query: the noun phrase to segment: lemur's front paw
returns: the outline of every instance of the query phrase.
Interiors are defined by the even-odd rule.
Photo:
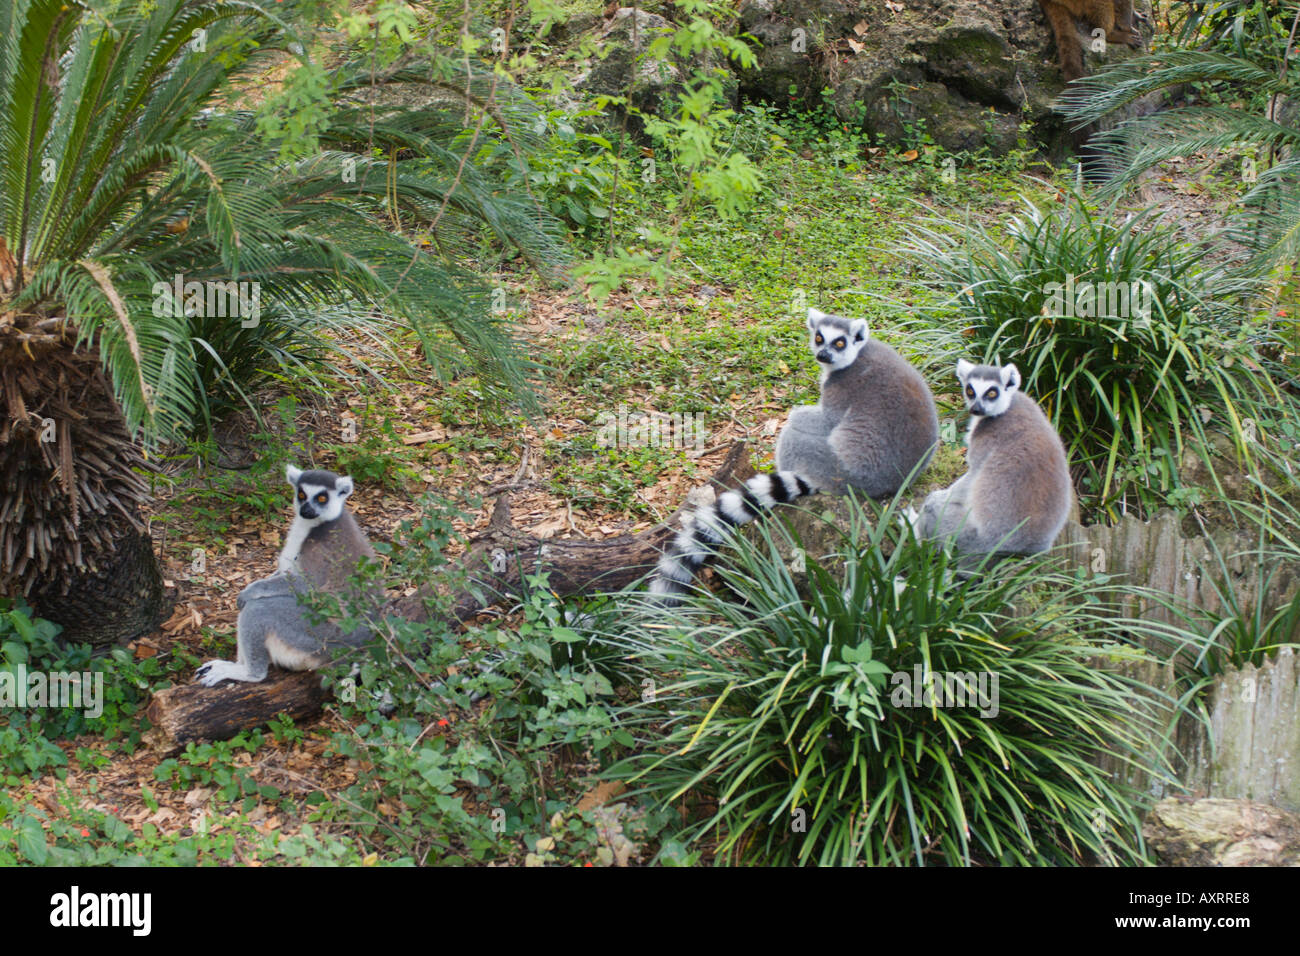
[[[242,679],[243,669],[237,663],[220,660],[213,660],[202,665],[195,673],[194,681],[206,687],[213,687],[225,680],[230,679],[237,680]]]

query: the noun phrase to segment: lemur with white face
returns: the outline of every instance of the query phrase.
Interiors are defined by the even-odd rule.
[[[930,493],[924,504],[916,526],[920,537],[941,538],[956,534],[955,549],[966,554],[1033,554],[1049,550],[1067,520],[1073,494],[1065,450],[1060,438],[1041,408],[1019,390],[1021,379],[1016,366],[979,365],[959,359],[956,371],[971,418],[968,433],[967,472],[948,488]]]
[[[721,494],[716,503],[699,508],[661,559],[649,588],[652,594],[671,595],[682,592],[730,527],[747,523],[776,505],[819,491],[843,495],[851,488],[876,498],[893,495],[927,465],[938,443],[938,416],[933,396],[921,375],[893,349],[869,337],[866,320],[840,317],[809,309],[807,323],[811,350],[822,369],[820,403],[793,408],[775,446],[777,472],[753,477],[738,489]]]
[[[277,572],[246,587],[237,598],[238,616],[237,661],[210,660],[197,670],[195,680],[208,687],[226,680],[259,682],[265,679],[270,662],[288,670],[310,670],[326,665],[336,647],[359,647],[370,638],[370,630],[363,626],[347,634],[329,620],[315,623],[309,607],[299,600],[300,596],[320,591],[343,596],[362,559],[375,560],[375,552],[344,503],[353,491],[352,478],[321,470],[303,471],[290,465],[285,476],[295,491],[295,514],[279,557]],[[373,587],[367,597],[376,609],[382,597]]]

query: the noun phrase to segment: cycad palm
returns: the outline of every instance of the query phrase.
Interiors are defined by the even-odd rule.
[[[439,373],[469,366],[502,391],[527,400],[530,366],[507,330],[489,316],[486,290],[464,254],[483,233],[518,246],[535,266],[558,262],[561,254],[552,222],[528,201],[501,196],[490,170],[475,164],[484,143],[464,130],[464,117],[488,112],[488,131],[513,128],[528,104],[493,81],[472,77],[457,84],[408,61],[375,78],[346,63],[335,73],[336,112],[319,154],[287,164],[256,135],[253,115],[234,111],[197,123],[197,114],[288,42],[283,25],[250,3],[158,0],[105,14],[69,0],[19,0],[0,11],[0,421],[0,594],[28,593],[42,613],[60,620],[81,638],[103,640],[141,631],[155,618],[162,590],[138,507],[146,494],[141,447],[179,437],[205,424],[214,410],[271,371],[320,356],[319,314],[342,305],[357,323],[381,313],[415,329]],[[215,319],[189,301],[174,305],[168,292],[179,275],[185,280],[258,283],[261,314]],[[389,84],[423,82],[429,93],[419,109],[385,108],[380,94]],[[391,227],[396,215],[432,223],[433,254],[418,249]],[[374,158],[388,148],[400,161]]]
[[[1300,75],[1242,51],[1227,53],[1210,50],[1182,49],[1131,59],[1073,83],[1062,97],[1062,113],[1079,125],[1089,124],[1152,93],[1196,83],[1223,85],[1266,97],[1270,108],[1260,114],[1224,105],[1189,105],[1127,119],[1097,138],[1095,144],[1117,160],[1112,189],[1123,187],[1151,168],[1170,159],[1215,150],[1242,149],[1257,156],[1264,167],[1242,202],[1244,213],[1232,224],[1235,237],[1255,252],[1256,264],[1264,268],[1300,260],[1300,191],[1296,187],[1300,171],[1300,114],[1279,115],[1278,105],[1300,101]],[[1267,167],[1270,156],[1278,160]]]

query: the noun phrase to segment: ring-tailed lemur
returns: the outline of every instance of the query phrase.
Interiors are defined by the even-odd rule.
[[[296,493],[295,514],[279,557],[277,573],[248,585],[238,596],[237,662],[211,660],[196,671],[195,680],[209,687],[226,680],[259,682],[265,679],[270,661],[288,670],[311,670],[328,664],[334,648],[362,646],[371,636],[364,625],[347,634],[332,622],[319,620],[299,597],[316,591],[344,595],[361,559],[375,560],[375,552],[344,503],[353,490],[352,478],[321,470],[303,471],[289,465],[285,475]],[[367,596],[376,608],[382,595],[374,588]]]
[[[944,538],[955,533],[957,550],[969,554],[1031,554],[1049,550],[1066,521],[1072,500],[1072,486],[1063,443],[1042,410],[1019,389],[1021,378],[1015,366],[978,365],[959,359],[956,371],[971,418],[967,436],[967,472],[948,488],[932,492],[924,501],[917,530],[921,537]]]
[[[811,350],[823,369],[819,404],[793,408],[775,446],[776,473],[753,476],[738,489],[724,492],[715,503],[699,507],[660,560],[649,590],[654,594],[669,595],[682,591],[730,527],[744,524],[780,503],[789,502],[815,491],[842,494],[853,488],[875,498],[892,495],[927,465],[938,443],[938,417],[934,399],[922,376],[893,349],[869,337],[866,320],[842,318],[809,308],[807,322]]]

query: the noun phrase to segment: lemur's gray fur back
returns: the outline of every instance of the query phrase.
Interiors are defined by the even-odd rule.
[[[921,375],[891,348],[868,337],[865,322],[809,310],[808,325],[811,347],[818,361],[825,365],[819,405],[794,407],[776,442],[776,473],[750,478],[739,490],[724,492],[716,504],[699,508],[661,559],[649,587],[653,595],[673,595],[682,592],[730,527],[747,523],[779,503],[791,502],[814,491],[842,494],[853,488],[873,498],[892,495],[927,465],[938,443],[938,416],[932,394]]]
[[[952,486],[929,494],[919,515],[918,532],[923,537],[941,538],[955,535],[956,550],[969,555],[998,554],[1023,555],[1049,550],[1067,519],[1073,494],[1064,445],[1041,408],[1019,390],[1020,376],[1014,365],[1001,366],[976,365],[959,361],[957,373],[973,416],[968,436],[968,470]]]
[[[939,422],[932,394],[920,373],[888,345],[868,338],[852,365],[831,372],[824,378],[819,405],[794,408],[776,446],[776,468],[799,473],[820,491],[844,494],[850,486],[876,499],[896,493],[916,468],[918,474],[930,461],[938,442]]]

